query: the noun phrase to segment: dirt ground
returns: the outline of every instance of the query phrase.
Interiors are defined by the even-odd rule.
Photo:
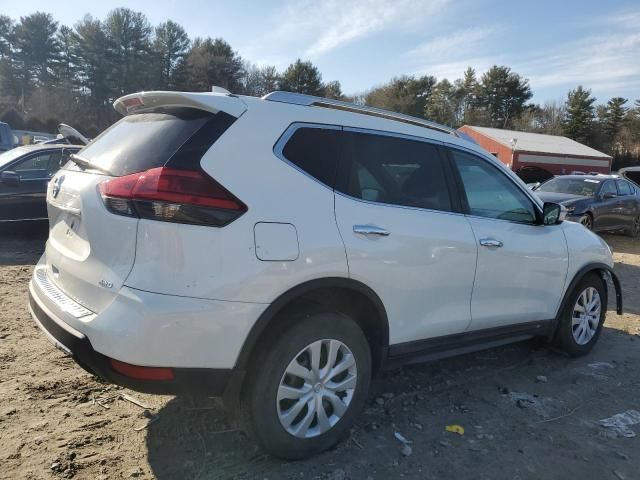
[[[533,341],[424,365],[406,367],[383,375],[376,380],[365,412],[361,415],[348,440],[333,450],[307,461],[286,463],[262,454],[238,429],[233,419],[227,418],[217,401],[145,395],[102,383],[85,372],[48,343],[33,323],[26,309],[28,279],[43,247],[46,233],[30,232],[0,237],[0,479],[72,478],[109,479],[129,478],[188,479],[240,478],[275,479],[540,479],[640,479],[640,438],[621,437],[598,423],[601,419],[631,410],[640,410],[640,241],[616,235],[604,236],[615,252],[616,268],[623,283],[627,314],[620,317],[610,310],[601,339],[591,355],[578,359],[568,359]],[[464,435],[445,430],[447,425],[463,426]],[[396,431],[411,444],[407,449],[395,435]],[[640,424],[629,429],[640,435]]]

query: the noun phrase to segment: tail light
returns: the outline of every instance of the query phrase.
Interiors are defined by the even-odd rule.
[[[165,167],[161,167],[142,172],[108,180],[99,184],[99,192],[107,209],[114,214],[170,222],[221,227],[230,223],[247,211],[247,207],[238,199],[221,185],[202,171],[181,170]]]

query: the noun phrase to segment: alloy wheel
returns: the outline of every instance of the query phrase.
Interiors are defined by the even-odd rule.
[[[590,230],[592,229],[592,220],[590,216],[591,215],[586,214],[582,216],[579,221],[584,227]]]
[[[355,358],[349,348],[342,342],[332,339],[322,339],[314,342],[302,349],[289,363],[281,379],[276,398],[278,417],[283,428],[291,435],[302,438],[313,438],[330,430],[345,414],[353,397],[357,382],[357,368]]]
[[[602,306],[600,294],[596,288],[590,286],[581,292],[573,308],[572,315],[572,332],[575,342],[579,345],[585,345],[593,338],[597,331],[600,320]]]

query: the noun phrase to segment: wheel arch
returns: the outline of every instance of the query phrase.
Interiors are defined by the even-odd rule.
[[[586,265],[579,269],[566,289],[561,303],[558,309],[554,322],[552,330],[552,337],[555,333],[556,329],[560,322],[560,318],[567,305],[570,296],[578,283],[589,273],[597,273],[603,280],[608,294],[608,289],[607,278],[610,278],[614,286],[616,301],[616,311],[618,315],[623,315],[623,302],[621,286],[619,279],[610,266],[606,264],[598,262],[594,262]]]
[[[260,316],[250,331],[242,347],[234,369],[243,371],[247,368],[251,361],[252,356],[260,342],[270,331],[270,327],[283,322],[286,317],[283,313],[290,312],[310,304],[327,307],[351,315],[362,329],[368,339],[372,353],[372,364],[374,373],[380,370],[387,356],[389,340],[389,326],[385,307],[378,295],[369,287],[361,282],[351,279],[340,277],[328,277],[309,281],[292,288],[279,296]]]

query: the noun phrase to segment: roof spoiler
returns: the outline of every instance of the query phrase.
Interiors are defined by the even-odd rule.
[[[238,97],[229,93],[223,93],[219,91],[202,93],[159,91],[133,93],[119,98],[113,104],[115,110],[124,115],[129,115],[135,113],[143,113],[158,107],[183,107],[194,108],[215,113],[222,111],[237,118],[247,110],[246,104]]]

